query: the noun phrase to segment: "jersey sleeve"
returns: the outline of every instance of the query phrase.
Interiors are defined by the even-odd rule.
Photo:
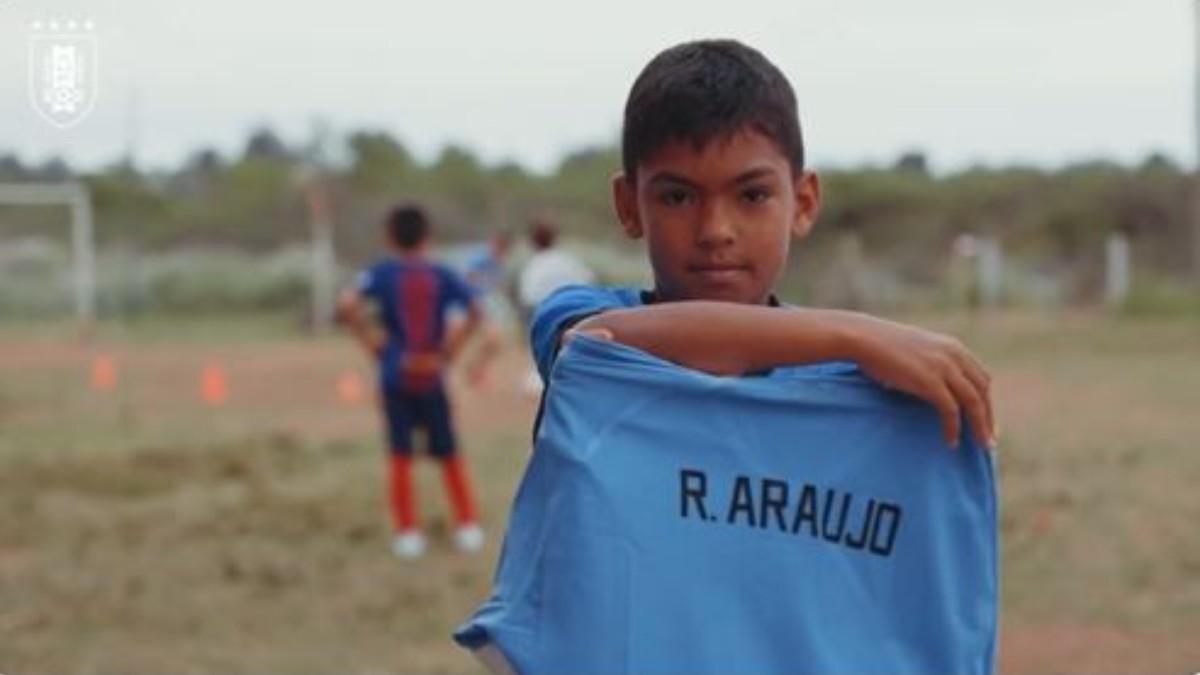
[[[570,285],[557,290],[540,303],[534,313],[530,327],[530,346],[539,372],[544,382],[548,381],[549,373],[558,352],[562,333],[590,316],[606,311],[630,306],[616,290],[584,285]]]

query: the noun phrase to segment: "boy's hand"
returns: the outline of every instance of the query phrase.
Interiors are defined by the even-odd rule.
[[[385,338],[379,333],[375,331],[371,331],[366,339],[365,345],[365,349],[369,357],[377,359],[382,357],[386,344]]]
[[[449,365],[455,361],[462,352],[466,344],[480,328],[484,321],[483,313],[477,302],[472,302],[467,306],[466,318],[450,326],[444,338],[441,350],[441,355],[445,364]]]
[[[979,361],[956,338],[889,321],[859,315],[863,322],[851,330],[850,352],[865,373],[885,386],[912,394],[934,405],[941,415],[944,434],[948,444],[955,448],[960,434],[960,412],[964,410],[979,443],[993,449],[997,440],[990,390],[991,377]]]

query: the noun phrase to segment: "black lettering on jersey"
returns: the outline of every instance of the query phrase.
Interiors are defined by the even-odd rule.
[[[867,507],[863,515],[857,539],[849,532],[845,535],[844,543],[851,548],[858,549],[862,549],[868,540],[869,535],[875,512],[876,503],[874,499],[869,499]]]
[[[708,515],[705,505],[705,500],[707,489],[707,476],[701,471],[683,468],[680,472],[680,514],[682,518],[689,518],[689,502],[693,503],[700,520],[708,521]]]
[[[807,522],[809,526],[809,534],[813,537],[817,537],[817,505],[816,488],[809,484],[805,484],[802,489],[791,528],[791,533],[797,533],[803,523]]]
[[[743,525],[759,530],[777,527],[780,533],[789,534],[805,533],[814,540],[827,542],[853,550],[883,557],[891,556],[897,545],[902,522],[903,510],[899,504],[806,483],[789,484],[786,480],[766,477],[762,478],[736,475],[724,523],[731,525]],[[707,499],[710,482],[706,472],[682,467],[679,471],[679,514],[682,519],[696,518],[704,522],[719,523],[719,515],[708,511]],[[754,490],[756,483],[759,488],[758,503]],[[856,497],[860,508],[855,508]]]
[[[848,513],[853,496],[848,492],[842,495],[840,512],[838,516],[836,531],[830,529],[830,517],[833,512],[833,502],[836,496],[836,490],[826,490],[822,520],[822,536],[828,541],[836,542],[842,539],[845,528]]]
[[[759,527],[765,529],[768,525],[768,512],[774,512],[779,531],[786,531],[787,526],[785,522],[784,510],[788,501],[788,485],[785,481],[767,478],[761,480],[761,495]]]
[[[890,555],[893,549],[902,514],[902,510],[898,505],[886,502],[882,502],[878,507],[872,530],[870,548],[871,552],[885,557]],[[881,534],[886,526],[886,536]],[[881,535],[884,540],[881,544]]]
[[[726,523],[734,523],[739,513],[744,513],[750,527],[755,525],[755,512],[750,481],[748,477],[739,475],[736,479],[733,496],[730,503]]]

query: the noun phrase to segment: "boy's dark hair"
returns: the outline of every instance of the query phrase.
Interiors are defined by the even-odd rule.
[[[542,219],[531,221],[529,232],[531,242],[535,250],[545,250],[553,247],[556,241],[558,233],[557,229],[553,223]]]
[[[715,138],[734,133],[749,126],[775,142],[797,173],[804,169],[804,148],[794,91],[783,73],[758,51],[734,40],[701,40],[680,44],[662,51],[647,64],[635,81],[626,103],[622,136],[622,157],[625,176],[632,181],[638,164],[670,140],[689,140],[698,148]]]
[[[422,244],[429,235],[429,223],[423,209],[415,204],[402,204],[395,207],[388,213],[385,224],[388,235],[393,243],[402,249],[413,249]]]

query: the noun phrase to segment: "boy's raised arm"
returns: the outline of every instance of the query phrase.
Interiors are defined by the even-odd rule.
[[[857,362],[865,373],[887,387],[910,393],[933,404],[941,414],[946,441],[953,446],[959,437],[960,411],[965,412],[979,442],[991,448],[995,443],[995,429],[990,394],[990,374],[956,338],[849,311],[796,308],[785,309],[709,301],[681,301],[628,309],[613,309],[583,320],[571,332],[596,332],[669,361],[716,375],[738,375],[780,366],[842,359]]]

